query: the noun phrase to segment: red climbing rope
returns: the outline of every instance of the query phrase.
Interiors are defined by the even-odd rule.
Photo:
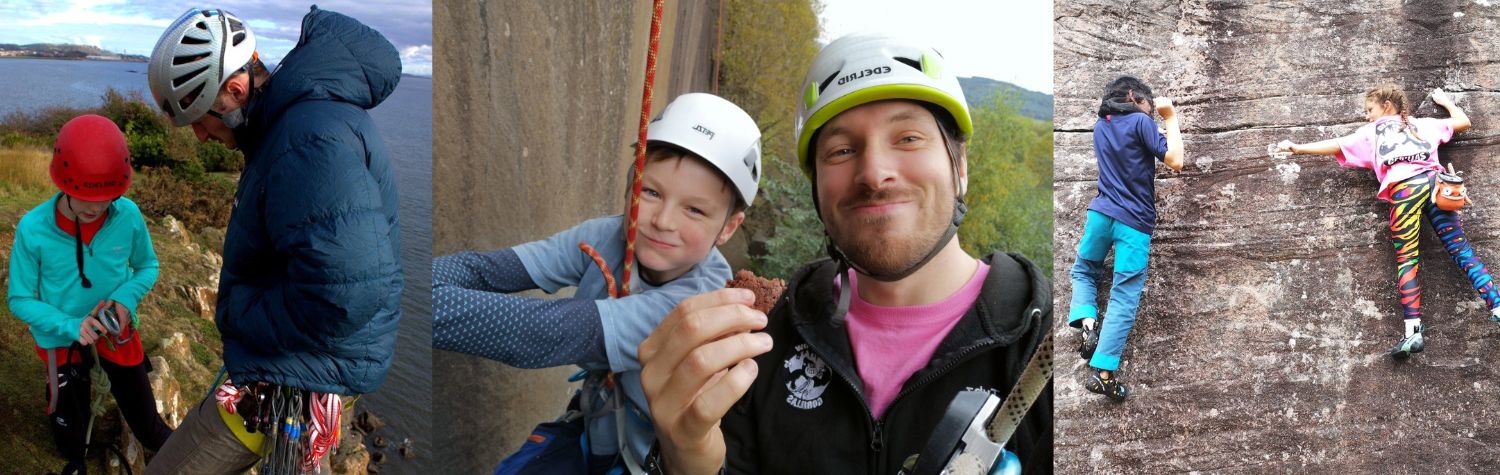
[[[621,284],[617,288],[608,265],[592,246],[584,242],[579,242],[579,248],[592,258],[603,274],[611,299],[629,295],[629,282],[633,267],[635,243],[643,172],[645,160],[648,125],[651,109],[651,102],[659,43],[662,13],[665,0],[654,0],[642,102],[635,156],[629,212],[626,223],[626,244]]]
[[[627,222],[626,249],[619,295],[623,297],[629,295],[629,282],[633,267],[635,243],[643,172],[645,163],[648,123],[651,111],[651,103],[661,25],[661,19],[665,0],[654,1],[642,102],[642,108],[640,116],[629,214]]]

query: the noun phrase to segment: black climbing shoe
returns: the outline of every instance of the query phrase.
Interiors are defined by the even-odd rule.
[[[1104,378],[1096,374],[1090,375],[1083,384],[1088,391],[1104,395],[1110,399],[1116,401],[1123,401],[1128,393],[1127,387],[1116,378]]]
[[[1423,327],[1419,326],[1414,333],[1404,338],[1393,347],[1390,351],[1391,356],[1398,359],[1405,359],[1409,357],[1413,354],[1422,352],[1424,348]]]
[[[1092,329],[1085,327],[1081,329],[1082,337],[1082,341],[1079,348],[1079,354],[1084,361],[1089,361],[1093,355],[1099,342],[1099,336],[1098,323],[1096,323]]]

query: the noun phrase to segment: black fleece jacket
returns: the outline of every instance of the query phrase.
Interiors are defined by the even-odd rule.
[[[920,452],[954,396],[965,389],[983,388],[1003,397],[1010,391],[1031,356],[1053,325],[1051,284],[1034,264],[1017,255],[995,254],[985,259],[991,267],[975,304],[943,340],[928,363],[909,378],[880,421],[872,418],[844,324],[832,320],[837,296],[832,287],[838,266],[829,259],[812,263],[799,272],[770,313],[766,332],[774,338],[774,349],[756,358],[760,373],[750,389],[721,422],[727,445],[726,469],[730,473],[893,474]],[[1024,473],[1051,473],[1053,455],[1052,390],[1050,383],[1006,446],[1021,459]]]

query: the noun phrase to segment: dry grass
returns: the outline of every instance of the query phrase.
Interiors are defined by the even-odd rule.
[[[15,187],[31,189],[46,189],[52,186],[48,171],[51,158],[50,150],[38,147],[7,147],[0,149],[0,184],[7,188]]]

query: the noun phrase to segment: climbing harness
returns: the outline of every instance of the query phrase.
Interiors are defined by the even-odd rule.
[[[212,392],[221,415],[245,446],[261,455],[260,473],[267,475],[289,475],[321,472],[320,459],[336,448],[341,435],[340,426],[342,403],[339,394],[313,392],[261,382],[238,385],[226,378]],[[221,367],[220,378],[225,373]]]
[[[92,442],[92,431],[96,419],[106,413],[105,398],[112,388],[112,384],[100,365],[97,346],[89,345],[93,360],[88,371],[93,397],[89,406],[89,417],[84,434],[83,456],[82,460],[69,462],[62,470],[63,475],[87,473],[83,460],[87,460],[89,449],[98,448],[108,451],[116,456],[127,475],[133,474],[129,461],[119,449],[112,444]],[[49,375],[49,398],[48,417],[56,417],[57,403],[61,386],[59,379],[58,356],[64,357],[64,361],[70,361],[79,344],[73,343],[60,354],[56,348],[47,349],[47,363]]]

